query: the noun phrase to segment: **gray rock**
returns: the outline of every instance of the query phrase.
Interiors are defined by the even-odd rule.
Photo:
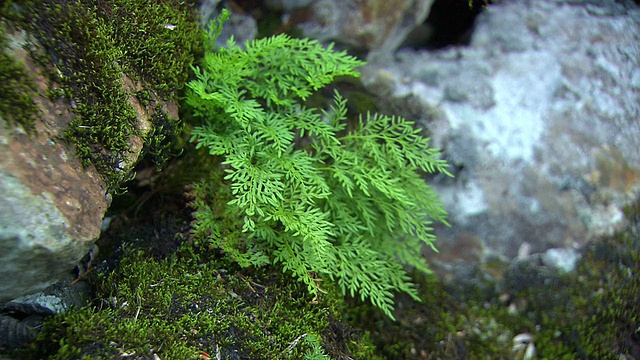
[[[336,41],[363,50],[371,51],[370,57],[374,58],[389,56],[405,39],[412,30],[426,19],[434,0],[410,0],[392,1],[368,0],[364,1],[348,0],[316,0],[310,5],[309,12],[298,25],[305,36],[318,39],[322,41]]]
[[[470,234],[479,240],[482,251],[479,263],[492,256],[507,261],[516,258],[523,243],[529,244],[531,253],[542,253],[551,248],[575,249],[599,236],[609,234],[623,226],[622,208],[640,194],[640,93],[638,88],[640,61],[640,8],[623,3],[610,1],[504,0],[491,6],[478,17],[470,44],[433,51],[400,50],[395,59],[370,64],[363,72],[363,84],[388,101],[403,102],[407,97],[418,98],[428,110],[414,119],[431,130],[433,145],[442,147],[457,176],[455,180],[436,178],[433,183],[450,213],[451,229],[437,229],[438,245],[446,254],[455,254],[455,240],[461,233]],[[558,263],[549,252],[547,259],[556,266],[570,268],[569,263]],[[440,254],[433,254],[433,264]]]
[[[258,31],[257,24],[254,18],[245,14],[231,14],[230,19],[226,22],[220,35],[216,40],[216,45],[220,47],[224,47],[229,39],[233,36],[234,40],[237,44],[242,45],[246,42],[252,40],[256,37]]]
[[[70,226],[69,222],[57,207],[50,194],[34,195],[28,187],[6,171],[0,170],[0,193],[4,194],[0,200],[0,279],[0,302],[6,301],[26,293],[32,293],[50,285],[64,273],[68,273],[88,250],[67,231]]]
[[[235,42],[241,46],[247,41],[253,40],[256,37],[258,29],[256,20],[248,14],[235,13],[230,11],[230,16],[223,28],[219,36],[215,41],[215,46],[221,47],[225,47],[228,40],[233,36]],[[220,1],[218,0],[205,0],[200,4],[199,11],[201,15],[200,24],[206,28],[210,22],[216,19],[219,14],[217,8]]]
[[[25,314],[35,314],[45,316],[59,314],[67,311],[72,307],[80,307],[85,305],[89,302],[90,287],[86,282],[82,281],[74,282],[74,275],[66,275],[64,279],[59,281],[40,292],[21,296],[8,302],[0,307],[0,310],[5,311],[17,312]]]
[[[86,305],[90,298],[90,287],[85,281],[74,281],[74,275],[67,274],[64,278],[41,292],[22,296],[0,306],[0,349],[8,349],[17,348],[34,341],[41,328],[43,320],[48,316],[62,313],[73,307],[80,307]]]
[[[288,12],[308,6],[316,0],[265,0],[265,5],[272,10]]]
[[[12,317],[3,315],[0,314],[0,350],[17,348],[35,340],[37,335],[37,332],[31,324],[26,321],[22,321]],[[1,354],[0,359],[2,359]]]
[[[204,26],[208,24],[209,22],[213,20],[218,16],[217,7],[221,0],[202,0],[198,9],[200,14],[200,24]]]
[[[428,15],[434,0],[403,0],[399,1],[365,0],[269,0],[264,3],[268,8],[284,12],[281,30],[297,26],[304,36],[324,42],[336,42],[356,50],[368,52],[371,59],[386,58],[403,43],[412,30],[423,23]],[[231,17],[225,25],[223,32],[216,42],[217,46],[223,46],[232,33],[238,44],[253,39],[257,33],[257,23],[249,14],[232,13]],[[205,0],[200,4],[201,23],[206,24],[218,15],[219,0]]]
[[[560,270],[564,272],[570,272],[574,271],[577,263],[581,256],[577,251],[573,249],[563,248],[553,248],[548,250],[542,254],[541,258],[543,265],[553,267]]]
[[[498,282],[486,272],[476,264],[463,263],[459,262],[451,267],[449,276],[443,280],[447,293],[458,303],[464,303],[468,301],[475,301],[479,302],[490,301],[494,298],[497,291]]]

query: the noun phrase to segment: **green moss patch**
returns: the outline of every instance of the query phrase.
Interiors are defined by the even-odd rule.
[[[338,308],[328,295],[317,303],[312,301],[300,283],[287,281],[281,273],[238,273],[233,268],[224,266],[225,262],[202,261],[195,252],[185,245],[181,251],[168,259],[153,259],[145,251],[131,248],[112,274],[101,277],[98,298],[103,299],[91,307],[76,309],[55,317],[46,322],[38,341],[22,354],[30,358],[75,359],[112,359],[116,358],[151,359],[156,355],[162,359],[193,359],[202,358],[241,359],[327,359],[322,343],[329,342],[334,359],[346,358],[349,346],[363,355],[354,358],[371,359],[371,345],[345,346],[344,331],[340,333],[329,325],[332,311]]]
[[[542,303],[551,308],[544,313],[537,309],[536,313],[542,325],[538,341],[541,355],[551,358],[611,359],[630,358],[638,358],[640,353],[640,239],[636,227],[605,240],[594,244],[589,247],[576,276],[571,284],[558,290],[559,294],[567,300],[554,304]]]
[[[8,52],[9,40],[6,35],[6,27],[0,22],[0,95],[0,117],[4,119],[9,125],[21,125],[27,132],[31,132],[34,128],[39,111],[33,100],[36,88],[35,84],[29,75],[27,70],[24,64],[16,60],[17,59]]]

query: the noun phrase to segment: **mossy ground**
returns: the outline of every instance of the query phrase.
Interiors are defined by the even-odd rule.
[[[75,145],[78,155],[85,165],[94,164],[111,190],[118,189],[123,180],[127,179],[131,170],[122,167],[123,160],[131,151],[131,137],[142,135],[137,127],[137,114],[130,102],[131,95],[152,114],[153,130],[144,137],[145,150],[161,163],[167,158],[164,152],[181,126],[176,119],[172,119],[160,106],[165,101],[176,102],[190,73],[190,65],[203,54],[203,41],[195,9],[180,0],[111,0],[98,2],[83,0],[32,0],[21,2],[6,2],[3,7],[3,14],[15,25],[26,30],[31,36],[32,43],[38,45],[30,47],[33,56],[52,83],[48,96],[53,100],[68,102],[76,115],[66,131],[65,138]],[[134,94],[124,88],[124,77],[131,79],[138,87]]]
[[[542,357],[558,359],[640,359],[640,230],[639,207],[636,205],[628,209],[631,225],[628,229],[613,236],[591,244],[586,250],[576,275],[570,277],[557,292],[556,297],[546,297],[543,288],[538,295],[539,303],[532,307],[529,318],[541,324],[537,341]],[[551,301],[560,295],[565,301]]]
[[[100,291],[102,302],[91,307],[75,310],[60,316],[46,324],[41,342],[33,344],[38,356],[65,359],[77,358],[108,359],[124,357],[139,359],[151,359],[155,353],[161,359],[195,359],[206,355],[228,359],[300,359],[307,352],[321,353],[321,336],[326,330],[329,309],[326,304],[311,304],[297,284],[282,282],[282,275],[264,273],[244,276],[222,262],[196,260],[199,256],[192,252],[183,250],[166,259],[155,259],[147,252],[138,248],[131,248],[113,273],[102,280]]]
[[[154,354],[163,359],[194,359],[220,356],[221,359],[324,359],[323,354],[330,354],[332,358],[375,359],[372,345],[360,340],[360,335],[334,320],[340,317],[336,312],[340,308],[339,297],[328,295],[315,302],[308,296],[303,286],[275,269],[264,271],[239,270],[229,262],[183,244],[181,250],[166,258],[154,258],[149,251],[132,245],[126,252],[113,273],[99,276],[95,281],[99,284],[97,299],[91,306],[71,310],[46,322],[38,341],[18,354],[23,358],[81,359],[111,359],[125,357],[132,359],[154,359]]]
[[[516,356],[512,350],[512,337],[521,333],[531,333],[534,337],[538,359],[622,359],[640,359],[640,201],[626,210],[630,226],[612,236],[595,241],[585,248],[577,270],[566,274],[525,262],[520,265],[521,282],[517,287],[506,284],[497,284],[495,293],[471,295],[457,298],[432,276],[415,276],[420,289],[422,303],[417,303],[405,298],[397,298],[396,322],[390,321],[367,305],[351,300],[346,323],[370,332],[379,354],[388,359],[512,359]],[[509,304],[517,305],[517,311],[510,310]]]

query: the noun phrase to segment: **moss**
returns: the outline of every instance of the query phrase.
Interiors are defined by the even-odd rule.
[[[571,297],[567,307],[570,315],[565,315],[557,319],[545,318],[546,322],[554,325],[552,333],[546,332],[550,353],[578,354],[579,358],[619,359],[621,354],[634,359],[640,357],[640,338],[638,332],[640,325],[640,257],[637,234],[633,240],[628,232],[592,246],[587,253],[580,270],[581,275],[569,291]]]
[[[553,359],[605,359],[640,358],[640,276],[640,244],[638,214],[638,202],[627,211],[631,225],[613,236],[595,241],[585,248],[576,273],[560,275],[552,281],[541,281],[535,276],[523,282],[524,286],[513,295],[517,298],[523,299],[527,305],[522,323],[528,323],[528,332],[533,332],[539,357]]]
[[[350,299],[345,319],[350,324],[371,332],[372,338],[383,357],[391,359],[415,359],[428,358],[427,355],[438,351],[439,342],[447,339],[448,334],[455,334],[457,330],[457,320],[454,314],[459,312],[456,303],[444,290],[439,282],[431,275],[424,276],[414,273],[413,277],[419,289],[421,304],[404,295],[397,295],[396,300],[396,310],[394,315],[398,321],[392,321],[370,305],[354,299]]]
[[[137,0],[133,1],[115,0],[96,2],[85,0],[33,0],[21,4],[19,16],[14,15],[14,20],[31,34],[45,51],[33,54],[50,79],[52,87],[48,94],[56,101],[61,97],[71,103],[77,116],[69,125],[64,137],[74,144],[84,165],[94,164],[111,189],[117,189],[128,176],[130,169],[123,165],[123,159],[130,154],[132,137],[139,135],[136,112],[129,102],[132,91],[149,111],[164,100],[176,101],[189,75],[189,66],[202,52],[202,38],[194,10],[180,1],[168,0]],[[167,113],[152,116],[156,128],[147,139],[148,149],[158,150],[157,143],[163,143],[176,134],[169,134],[168,128],[179,130],[180,126],[167,126]],[[133,80],[136,90],[125,90],[125,77]],[[166,157],[155,154],[158,160],[163,161]]]
[[[36,120],[39,114],[39,109],[35,104],[33,98],[36,91],[36,87],[24,64],[18,61],[8,52],[9,41],[6,35],[6,25],[0,22],[0,95],[0,117],[6,121],[7,125],[20,126],[28,132],[33,132]]]
[[[398,318],[402,319],[397,325],[391,324],[391,333],[396,334],[393,340],[388,340],[383,344],[378,343],[382,351],[388,358],[411,359],[441,359],[445,360],[462,359],[499,359],[510,360],[514,358],[512,350],[512,337],[533,327],[527,319],[511,314],[505,306],[497,301],[497,294],[492,301],[485,301],[485,294],[475,301],[470,294],[467,300],[459,299],[447,292],[443,284],[432,275],[427,276],[415,278],[421,285],[421,295],[422,303],[403,304],[399,309]],[[377,326],[382,329],[390,325],[386,324]]]
[[[222,359],[288,359],[319,358],[325,351],[320,344],[332,343],[333,358],[376,359],[369,356],[372,346],[365,343],[358,347],[358,336],[351,336],[349,345],[334,345],[346,339],[338,337],[334,326],[330,326],[331,309],[336,307],[334,298],[324,297],[317,303],[311,301],[301,283],[291,281],[279,271],[239,273],[226,260],[204,261],[203,257],[212,258],[211,254],[201,254],[190,245],[184,245],[181,251],[165,259],[155,259],[139,248],[129,248],[113,274],[99,277],[98,299],[103,299],[91,307],[74,309],[47,321],[37,341],[19,354],[22,358],[81,359],[109,359],[125,357],[132,359],[151,359],[155,354],[163,359],[195,359],[206,354],[214,359],[218,353]],[[353,356],[342,351],[355,347],[362,356]]]
[[[520,312],[515,316],[510,314],[501,302],[486,302],[468,307],[467,315],[469,319],[493,319],[496,323],[483,331],[488,334],[516,334],[526,332],[533,334],[539,359],[603,359],[640,358],[640,277],[640,245],[638,213],[638,201],[634,206],[630,206],[627,213],[631,225],[613,236],[597,240],[587,245],[582,251],[582,257],[576,272],[567,274],[554,272],[544,267],[537,267],[531,262],[518,263],[521,267],[517,272],[519,276],[514,284],[504,283],[513,300],[518,302]],[[468,349],[474,356],[482,358],[490,346],[499,351],[497,336],[492,343],[468,343]],[[461,325],[467,333],[475,326]],[[502,339],[503,349],[508,349],[509,342]],[[490,358],[500,358],[495,353]]]
[[[388,321],[369,305],[352,300],[346,316],[350,325],[370,331],[378,352],[387,358],[400,359],[513,359],[511,338],[518,333],[529,333],[533,335],[539,359],[601,359],[640,358],[640,255],[640,200],[626,210],[631,226],[609,238],[594,241],[583,250],[583,256],[576,273],[562,274],[529,262],[518,262],[509,272],[518,274],[517,278],[506,279],[500,288],[508,289],[509,293],[479,294],[465,294],[464,299],[448,292],[438,280],[431,276],[421,277],[413,275],[420,287],[421,304],[402,297],[397,298],[396,322]],[[499,297],[508,294],[513,304],[518,304],[518,312],[509,311],[507,303]]]
[[[154,126],[152,131],[146,136],[145,145],[143,152],[152,163],[155,164],[158,171],[167,162],[172,150],[181,151],[185,146],[174,146],[174,139],[178,143],[180,142],[177,135],[181,133],[184,125],[174,119],[166,113],[162,111],[161,106],[157,105],[152,118]]]

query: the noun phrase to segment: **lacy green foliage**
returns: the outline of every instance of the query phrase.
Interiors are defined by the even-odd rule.
[[[195,236],[209,237],[214,245],[228,253],[242,266],[256,266],[277,263],[307,285],[309,292],[315,295],[322,291],[318,277],[336,280],[342,291],[369,300],[392,318],[393,291],[401,291],[419,299],[402,265],[410,265],[424,272],[430,271],[421,255],[422,245],[432,246],[434,239],[429,224],[434,220],[444,222],[446,214],[434,191],[422,180],[421,173],[439,171],[447,174],[445,161],[437,159],[439,154],[410,122],[402,118],[369,114],[360,117],[355,129],[347,130],[346,101],[336,91],[333,104],[326,110],[305,107],[302,103],[307,97],[339,76],[357,76],[356,68],[364,63],[342,52],[334,52],[331,46],[323,48],[318,42],[281,35],[245,43],[244,49],[230,41],[226,47],[207,54],[202,67],[195,69],[197,79],[189,83],[187,102],[203,125],[193,128],[192,137],[199,147],[207,147],[211,155],[222,156],[229,196],[226,205],[211,202],[206,195],[217,191],[211,184],[198,185],[194,188],[196,213]],[[220,32],[223,20],[211,26],[210,43]]]
[[[44,51],[32,54],[51,81],[52,87],[48,94],[51,99],[71,103],[76,116],[69,125],[64,137],[76,146],[77,153],[85,166],[95,165],[110,189],[118,189],[131,170],[122,168],[122,160],[131,150],[132,138],[138,134],[136,112],[130,103],[133,90],[125,89],[123,81],[125,76],[144,89],[134,94],[150,111],[155,106],[148,102],[176,101],[188,77],[190,64],[202,51],[201,31],[197,24],[194,10],[180,0],[110,0],[97,2],[84,0],[30,0],[20,3],[13,15],[15,21],[30,34]],[[145,149],[161,162],[166,158],[163,153],[174,134],[182,128],[166,114],[151,117],[154,129],[144,140]]]
[[[39,114],[39,110],[34,102],[33,97],[36,91],[36,87],[32,79],[29,75],[23,63],[17,61],[13,55],[9,53],[8,49],[9,41],[6,35],[6,28],[4,24],[0,23],[0,95],[0,118],[4,119],[8,124],[15,125],[21,125],[28,133],[34,129],[36,119]]]

